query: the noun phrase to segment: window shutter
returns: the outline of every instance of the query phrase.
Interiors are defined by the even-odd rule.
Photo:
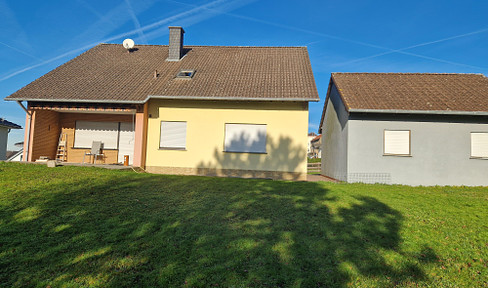
[[[186,132],[187,122],[175,122],[161,121],[161,129],[160,148],[182,149],[186,149]]]
[[[410,131],[398,131],[384,130],[384,155],[410,155]]]
[[[74,148],[92,148],[92,141],[102,141],[104,149],[117,149],[118,140],[118,136],[119,122],[106,122],[84,121],[76,121],[75,128]]]
[[[472,132],[471,135],[471,157],[488,158],[488,133],[477,132],[477,133]]]
[[[227,152],[239,152],[262,153],[266,153],[266,130],[267,126],[263,124],[225,124],[225,137],[224,150]]]
[[[129,165],[132,165],[134,150],[135,136],[134,134],[133,123],[129,122],[120,122],[119,140],[119,144],[118,162],[123,164],[125,155],[129,155]]]

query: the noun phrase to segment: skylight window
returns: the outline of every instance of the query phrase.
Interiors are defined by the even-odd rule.
[[[176,78],[189,79],[193,77],[195,73],[195,70],[183,70],[179,71],[176,77]]]

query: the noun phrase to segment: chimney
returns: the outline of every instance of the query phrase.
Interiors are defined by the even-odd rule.
[[[170,61],[178,61],[182,58],[183,54],[183,35],[185,32],[182,27],[173,26],[169,26],[169,55],[167,60]]]

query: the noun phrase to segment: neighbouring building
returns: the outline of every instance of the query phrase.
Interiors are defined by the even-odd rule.
[[[7,153],[8,135],[12,128],[13,129],[22,129],[22,127],[3,118],[0,118],[0,160],[5,160],[7,159],[6,154]]]
[[[309,132],[311,133],[308,133],[307,148],[307,157],[309,158],[313,158],[312,150],[312,146],[311,142],[317,135],[317,134],[313,132]]]
[[[14,146],[19,148],[19,150],[11,151],[7,151],[6,161],[11,162],[18,162],[23,161],[23,142],[17,142],[19,143],[15,143]]]
[[[143,45],[127,46],[112,44],[100,44],[43,76],[6,98],[12,101],[27,101],[26,132],[24,142],[24,160],[31,161],[41,158],[56,158],[61,142],[66,146],[62,161],[81,162],[96,140],[103,142],[103,163],[122,163],[127,155],[132,165],[144,168],[149,172],[175,174],[259,177],[278,179],[305,179],[307,171],[308,102],[319,100],[306,47],[259,47],[183,46],[184,29],[170,26],[169,45]]]
[[[316,135],[311,141],[310,139],[311,153],[310,152],[311,157],[309,158],[321,158],[322,144],[322,140],[321,142],[322,135]]]
[[[488,78],[480,74],[434,74],[412,73],[332,73],[324,106],[319,133],[323,133],[322,166],[322,174],[337,179],[349,182],[386,183],[416,185],[488,185]]]

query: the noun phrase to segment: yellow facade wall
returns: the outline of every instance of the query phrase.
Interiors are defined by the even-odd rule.
[[[149,100],[146,166],[148,172],[175,174],[190,174],[232,176],[284,179],[297,179],[302,180],[306,178],[307,168],[306,158],[308,123],[308,102],[242,102],[208,101]],[[224,135],[226,123],[259,124],[267,124],[267,135],[266,154],[224,152]],[[161,121],[187,121],[186,146],[186,151],[159,149]]]

